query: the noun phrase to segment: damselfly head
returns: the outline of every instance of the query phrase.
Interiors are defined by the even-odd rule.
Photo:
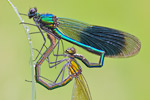
[[[70,54],[72,55],[76,53],[76,49],[73,47],[69,48],[65,51],[65,53]]]
[[[28,17],[31,18],[35,16],[37,12],[37,8],[30,8],[29,12],[28,13]]]

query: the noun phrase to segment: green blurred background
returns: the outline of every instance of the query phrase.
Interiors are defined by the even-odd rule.
[[[29,8],[34,7],[38,7],[38,12],[43,13],[52,13],[60,17],[66,17],[75,19],[92,24],[110,27],[128,32],[138,37],[141,41],[142,46],[139,54],[133,57],[120,59],[118,58],[105,58],[104,66],[99,69],[90,69],[85,66],[82,63],[83,73],[87,81],[90,88],[93,100],[150,100],[150,71],[149,58],[150,45],[149,47],[150,39],[149,40],[150,32],[150,0],[11,0],[21,13],[28,13]],[[31,83],[25,82],[25,79],[31,80],[31,69],[29,65],[30,57],[30,52],[28,40],[22,25],[18,25],[20,21],[12,8],[8,3],[7,0],[0,0],[0,57],[0,77],[1,75],[0,84],[0,100],[31,100],[31,88],[32,90]],[[64,87],[49,91],[44,88],[38,84],[36,86],[36,94],[37,100],[71,100],[72,90],[74,82],[72,82]],[[91,61],[95,61],[94,58],[97,59],[97,57],[86,52],[79,48],[78,49],[81,54],[85,55]],[[28,20],[28,22],[32,22],[32,20]]]

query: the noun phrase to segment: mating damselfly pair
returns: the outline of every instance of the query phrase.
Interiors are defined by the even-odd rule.
[[[28,17],[31,19],[32,17],[35,24],[33,24],[22,22],[23,24],[27,24],[32,25],[37,27],[43,38],[44,42],[40,50],[37,50],[38,52],[36,59],[41,55],[41,56],[37,62],[35,68],[35,76],[36,82],[42,85],[46,88],[50,90],[63,86],[67,84],[74,78],[76,79],[76,85],[74,88],[73,96],[73,100],[91,100],[91,98],[89,90],[85,80],[81,72],[82,72],[81,66],[80,66],[76,60],[77,59],[81,60],[85,65],[91,68],[98,67],[96,68],[103,66],[104,57],[129,57],[134,55],[137,54],[140,49],[141,45],[139,40],[134,36],[128,33],[124,32],[118,30],[105,27],[88,24],[80,21],[68,18],[56,17],[55,15],[51,14],[42,14],[38,13],[36,8],[31,8],[28,13]],[[64,40],[76,45],[88,51],[93,54],[99,55],[100,57],[99,63],[89,63],[86,58],[85,59],[82,55],[76,54],[75,48],[68,48],[65,52],[67,53],[65,54],[55,54],[53,55],[57,57],[60,56],[68,57],[61,60],[57,60],[54,62],[49,62],[49,58],[48,58],[50,54],[53,50],[59,44],[61,40]],[[43,78],[40,73],[41,64],[47,60],[50,64],[54,64],[54,66],[59,66],[59,64],[65,61],[67,62],[62,68],[58,76],[54,82],[48,83],[43,80],[44,76]],[[46,50],[43,54],[41,52],[45,46],[46,42],[46,38],[44,35],[43,31],[46,32],[47,36],[51,43],[51,44]],[[64,70],[67,66],[68,70],[68,75],[65,79],[64,77]],[[60,76],[62,74],[61,82],[57,82],[57,80]],[[53,66],[50,67],[53,68]],[[57,44],[56,42],[57,39]]]

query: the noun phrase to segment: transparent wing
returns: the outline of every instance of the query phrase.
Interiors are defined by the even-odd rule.
[[[63,34],[75,40],[87,45],[91,46],[100,50],[104,50],[105,52],[105,56],[114,57],[126,57],[134,55],[140,50],[141,44],[139,40],[134,36],[130,34],[117,30],[105,27],[97,26],[92,25],[75,20],[67,18],[58,18],[59,25],[58,28]],[[99,53],[88,50],[89,52],[94,53],[99,55]]]
[[[92,100],[88,85],[87,84],[87,83],[83,75],[81,74],[80,73],[76,79],[75,77],[75,82],[73,90],[72,100]]]

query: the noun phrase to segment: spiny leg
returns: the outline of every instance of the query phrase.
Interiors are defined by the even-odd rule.
[[[50,84],[46,82],[41,79],[40,69],[42,69],[40,67],[43,62],[50,53],[50,51],[51,53],[53,49],[54,49],[56,41],[57,40],[53,38],[55,37],[51,37],[53,36],[49,34],[49,35],[51,42],[51,46],[47,49],[43,55],[38,61],[35,68],[35,74],[36,82],[42,85],[46,88],[50,90],[60,87],[61,87],[67,84],[71,81],[73,77],[70,75],[69,75],[62,81],[58,83],[56,83]]]
[[[42,35],[44,42],[39,52],[41,52],[36,56],[35,60],[37,60],[37,58],[38,58],[40,53],[41,53],[42,50],[45,45],[46,41],[46,39],[38,24],[37,22],[36,25],[34,24],[22,22],[19,24],[28,24],[29,25],[38,27],[39,30]],[[36,33],[38,33],[37,31]],[[30,34],[32,34],[31,32]],[[34,32],[33,31],[33,33],[34,33]]]
[[[54,52],[53,50],[53,55],[56,56],[66,56],[66,54],[64,54],[64,45],[62,40],[60,40],[62,44],[62,48],[63,54],[57,54],[59,53],[55,54]]]
[[[29,16],[27,14],[21,13],[19,11],[19,15]]]
[[[52,62],[49,63],[51,64],[55,63],[55,65],[49,67],[52,68],[56,66],[64,61],[68,60],[68,57],[67,59],[63,59],[58,61]]]
[[[59,43],[55,46],[58,46],[57,50],[57,54],[54,54],[54,49],[53,51],[53,55],[57,57],[56,58],[55,62],[52,62],[56,64],[52,66],[51,67],[51,68],[55,66],[56,66],[62,62],[58,61],[56,60],[58,60],[58,56],[66,56],[68,55],[64,54],[64,46],[62,40],[61,41],[63,50],[63,54],[58,54],[59,52],[59,47],[60,41],[57,42]]]
[[[62,39],[61,40],[62,46],[63,54],[61,55],[64,55],[64,45]]]
[[[42,78],[52,83],[54,83],[54,82],[42,76],[39,76]]]
[[[41,53],[42,50],[45,45],[46,41],[46,39],[43,33],[38,25],[38,23],[34,20],[35,21],[38,28],[42,35],[44,42],[39,52]],[[39,53],[35,59],[35,61],[38,57],[39,55]]]
[[[62,68],[55,81],[54,80],[55,84],[63,71],[64,73],[64,70],[68,63],[66,63]],[[62,79],[61,82],[63,81]],[[63,75],[62,77],[64,77]]]
[[[41,33],[42,32],[30,32],[32,33],[28,33],[32,35],[33,34]],[[39,54],[41,52],[37,49],[33,48],[34,50],[38,51]],[[49,59],[49,57],[47,57],[48,64],[50,62]],[[46,45],[44,45],[46,49],[47,49]],[[45,31],[43,33],[47,33]],[[39,55],[35,56],[38,57],[38,56]],[[36,60],[35,58],[34,62]],[[42,55],[42,54],[41,53],[41,55]]]
[[[69,64],[67,62],[62,68],[60,72],[54,82],[42,76],[39,76],[42,78],[52,83],[49,83],[49,84],[53,85],[51,84],[54,83],[56,83],[62,72],[62,77],[61,81],[63,84],[64,75],[65,71],[65,67]],[[63,62],[64,61],[70,60],[68,59],[70,58],[65,58],[67,59],[63,59],[56,62],[58,62],[57,65]],[[33,81],[25,80],[27,82],[31,82]],[[49,62],[52,63],[57,63],[55,62]],[[51,66],[51,68],[53,67],[55,66]]]
[[[62,41],[61,39],[58,43],[57,54],[54,54],[54,51],[53,54],[55,57],[56,55],[56,60],[55,60],[57,63],[58,57],[59,56],[66,56],[64,53],[64,46]],[[63,50],[63,54],[58,54],[59,52],[59,46],[61,40]],[[55,64],[56,67],[56,63]]]
[[[60,40],[58,43],[57,53],[58,55],[59,49],[59,44]],[[56,56],[56,60],[55,60],[57,63],[58,56]],[[55,64],[56,66],[56,63]],[[55,66],[55,68],[56,68],[56,67]]]
[[[61,80],[62,82],[64,78],[65,68],[63,69],[62,80]]]
[[[20,24],[25,24],[33,26],[36,26],[37,28],[37,25],[29,23],[23,22],[19,23]]]
[[[58,64],[55,63],[59,63],[57,61],[53,62],[52,63],[50,62],[49,61],[49,67],[52,68]],[[51,51],[55,51],[53,50],[55,49],[58,44],[59,46],[59,40],[60,42],[59,38],[55,46],[54,45],[54,49]],[[56,64],[52,66],[50,66],[50,64],[53,64],[54,63]],[[49,57],[49,56],[51,53],[48,55],[48,59]]]
[[[62,74],[61,84],[62,83],[63,83],[64,74],[65,68],[68,64],[67,62],[62,68],[54,82],[42,76],[39,76],[42,78],[52,83],[49,83],[49,84],[53,85],[51,84],[54,83],[56,83],[61,74]],[[64,60],[60,62],[62,62],[68,60],[68,57],[67,59],[62,59]]]
[[[46,28],[44,28],[41,24],[41,29],[42,29],[46,32],[51,33],[49,34],[53,35],[53,37],[55,37],[58,41],[56,45],[55,44],[55,48],[58,44],[59,47],[59,43],[61,40],[63,48],[63,53],[64,55],[64,46],[62,40],[58,37],[53,34],[52,33],[52,31]],[[54,51],[53,49],[53,54],[55,57]],[[63,55],[59,55],[62,56],[63,56]],[[59,50],[58,49],[58,51],[59,51]],[[58,54],[57,53],[57,55],[58,55]]]
[[[41,32],[30,32],[32,33],[28,33],[31,34],[36,34]],[[41,31],[44,33],[47,33],[43,31]]]

